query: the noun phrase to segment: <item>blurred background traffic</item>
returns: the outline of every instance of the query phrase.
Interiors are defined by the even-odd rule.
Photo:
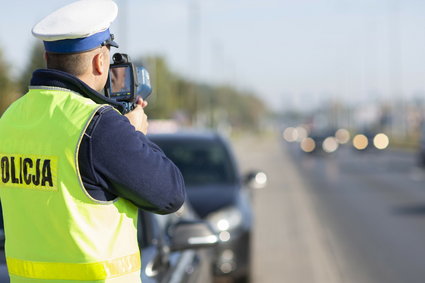
[[[144,262],[144,282],[207,282],[211,280],[251,282],[422,282],[425,275],[425,220],[425,174],[422,168],[425,164],[425,2],[417,0],[315,0],[267,0],[263,1],[185,0],[136,1],[116,0],[120,10],[117,20],[111,28],[120,47],[117,52],[128,53],[136,64],[143,64],[150,72],[153,91],[146,111],[150,120],[150,136],[182,170],[188,187],[188,202],[185,212],[169,217],[142,216],[162,232],[142,237],[140,242],[155,265]],[[31,37],[31,28],[46,12],[68,4],[71,0],[45,0],[42,5],[36,1],[7,1],[7,10],[0,19],[0,116],[14,100],[25,94],[33,69],[44,68],[42,44]],[[210,225],[217,242],[187,245],[180,244],[200,227],[175,228],[179,218],[204,221]],[[186,232],[175,235],[169,231],[180,230]],[[204,236],[214,236],[203,230]],[[3,261],[0,270],[6,271]]]

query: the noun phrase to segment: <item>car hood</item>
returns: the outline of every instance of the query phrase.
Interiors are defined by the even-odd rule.
[[[237,185],[209,185],[207,186],[187,186],[186,188],[188,199],[191,205],[195,211],[201,218],[205,218],[209,214],[222,208],[234,205],[236,205],[238,200],[240,187]]]

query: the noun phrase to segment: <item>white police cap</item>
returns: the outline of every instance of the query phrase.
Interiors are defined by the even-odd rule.
[[[113,37],[108,28],[118,15],[118,8],[116,3],[111,0],[79,0],[57,10],[48,15],[33,27],[32,32],[34,36],[44,41],[45,50],[49,52],[60,53],[75,53],[87,51],[102,45],[119,46],[113,41]]]

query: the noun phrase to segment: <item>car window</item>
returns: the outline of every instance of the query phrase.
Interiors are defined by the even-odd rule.
[[[236,174],[231,162],[230,157],[224,146],[219,141],[191,141],[186,140],[178,141],[170,139],[152,139],[176,165],[181,171],[187,186],[197,186],[217,184],[232,184],[236,182]]]

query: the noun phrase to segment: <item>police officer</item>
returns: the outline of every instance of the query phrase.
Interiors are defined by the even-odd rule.
[[[29,92],[10,106],[0,120],[0,195],[2,204],[6,237],[5,249],[8,268],[12,283],[27,282],[102,282],[125,283],[140,282],[140,254],[138,246],[136,229],[138,208],[160,214],[172,213],[180,208],[185,198],[184,183],[180,172],[158,147],[146,138],[147,118],[143,109],[148,104],[139,99],[136,109],[124,116],[108,105],[97,104],[89,98],[103,89],[107,79],[110,60],[110,47],[117,47],[109,30],[109,26],[117,16],[118,8],[112,0],[82,0],[70,4],[52,13],[33,27],[33,34],[44,41],[47,69],[36,70],[31,80]]]

